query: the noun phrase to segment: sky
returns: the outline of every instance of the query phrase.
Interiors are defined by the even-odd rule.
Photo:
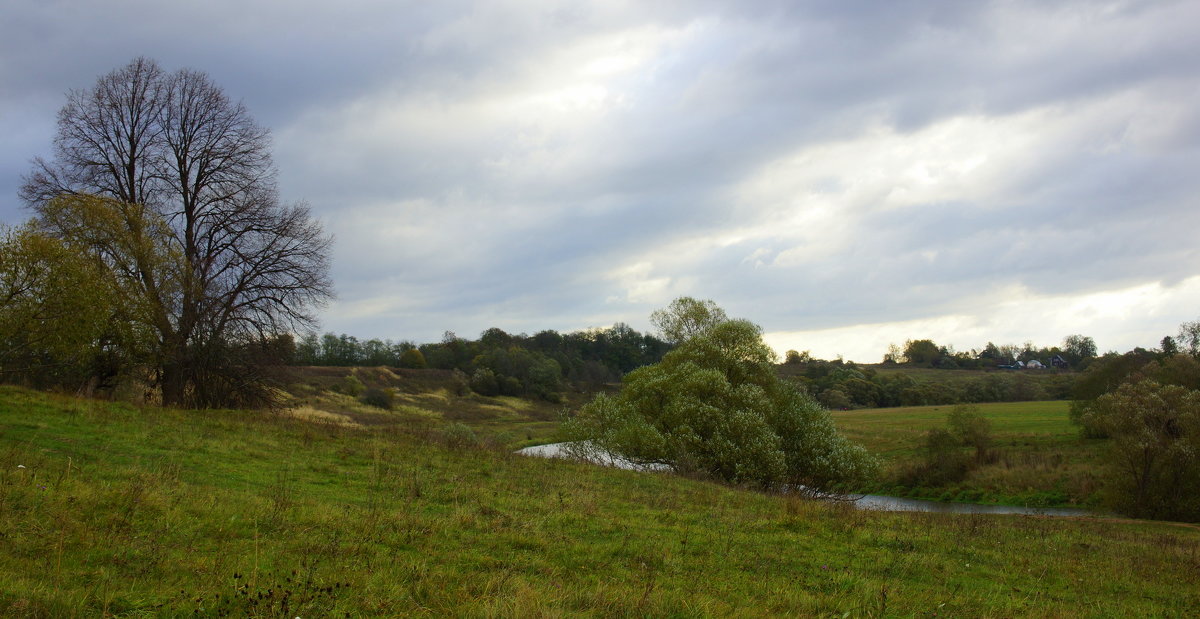
[[[306,202],[334,239],[332,270],[338,299],[320,311],[321,330],[383,339],[437,342],[446,330],[472,339],[489,326],[515,333],[607,327],[619,322],[650,332],[649,314],[681,295],[713,300],[733,316],[757,322],[776,351],[809,350],[814,356],[878,363],[890,343],[926,338],[963,352],[994,343],[1057,346],[1070,333],[1092,336],[1101,351],[1151,347],[1200,314],[1200,4],[1193,0],[1128,2],[1006,1],[621,2],[209,0],[205,2],[6,0],[0,22],[0,223],[17,224],[29,216],[16,194],[34,156],[50,157],[57,114],[67,94],[142,55],[169,69],[204,70],[270,132],[282,198]]]

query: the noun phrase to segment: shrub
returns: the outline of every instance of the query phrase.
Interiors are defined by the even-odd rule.
[[[899,475],[902,482],[910,487],[925,486],[939,486],[964,480],[971,467],[970,458],[962,452],[960,440],[949,430],[942,428],[935,428],[926,432],[923,441],[923,458],[919,463],[910,466]]]
[[[354,397],[359,397],[364,392],[365,388],[364,384],[355,376],[351,375],[340,383],[333,386],[333,391]]]
[[[495,396],[500,394],[500,390],[496,375],[491,369],[485,368],[479,368],[471,375],[470,384],[471,390],[481,395],[490,397]]]
[[[948,416],[948,424],[950,432],[956,437],[960,444],[974,448],[976,461],[981,464],[991,459],[989,449],[992,442],[990,421],[978,412],[978,407],[967,405],[957,405]]]
[[[452,448],[467,448],[479,446],[480,442],[478,437],[474,431],[468,426],[459,422],[455,422],[448,425],[441,430],[441,437],[446,446]]]
[[[393,405],[393,396],[390,390],[375,388],[367,388],[360,400],[365,404],[390,411]]]
[[[995,461],[995,454],[990,451],[992,440],[989,421],[973,405],[957,405],[947,416],[947,427],[932,429],[926,432],[923,441],[923,459],[899,472],[899,478],[909,486],[938,486],[962,481],[972,469],[979,465]],[[963,446],[975,448],[974,458],[963,452]]]
[[[454,369],[449,380],[448,388],[452,394],[460,397],[465,395],[470,392],[469,380],[466,374],[460,370]]]

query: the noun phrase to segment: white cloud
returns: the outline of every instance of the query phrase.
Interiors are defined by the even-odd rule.
[[[833,352],[877,360],[889,338],[850,335],[861,326],[902,340],[924,329],[965,346],[992,340],[1058,339],[1077,330],[1026,311],[997,312],[1012,301],[1071,309],[1104,348],[1170,330],[1200,262],[1193,231],[1199,226],[1200,79],[1196,2],[917,2],[864,7],[848,3],[575,3],[501,2],[278,4],[217,11],[137,1],[74,13],[54,11],[32,0],[13,6],[0,28],[0,98],[0,127],[42,127],[41,148],[27,130],[0,146],[0,210],[9,204],[30,157],[48,151],[61,94],[143,53],[168,66],[204,69],[273,130],[283,195],[307,200],[337,238],[333,269],[341,300],[325,313],[325,328],[364,336],[436,339],[445,328],[471,334],[493,325],[519,330],[605,325],[620,320],[644,329],[649,312],[681,294],[709,298],[779,334],[804,325]],[[1093,295],[1148,287],[1170,312],[1105,316]],[[185,33],[165,25],[199,24]],[[81,33],[113,32],[101,41]]]

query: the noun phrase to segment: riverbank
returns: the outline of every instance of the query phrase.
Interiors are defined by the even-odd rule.
[[[863,510],[898,512],[916,512],[962,514],[1023,515],[1063,517],[1084,517],[1106,515],[1081,509],[1015,506],[952,502],[942,502],[872,494],[850,495],[846,503]],[[527,456],[549,458],[570,458],[569,443],[553,443],[523,448],[515,453]],[[592,453],[593,463],[629,470],[666,470],[661,466],[647,469],[611,453]]]

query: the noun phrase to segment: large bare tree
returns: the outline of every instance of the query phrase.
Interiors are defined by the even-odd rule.
[[[72,91],[59,114],[53,161],[37,160],[20,193],[46,230],[92,250],[114,269],[126,294],[137,295],[140,311],[133,314],[156,333],[155,365],[164,403],[175,405],[220,405],[254,389],[255,368],[262,365],[263,342],[314,324],[313,309],[332,298],[332,285],[328,275],[329,239],[304,205],[284,205],[279,202],[267,131],[255,123],[243,105],[232,101],[206,74],[188,69],[167,74],[152,59],[140,58],[100,78],[91,89]]]

